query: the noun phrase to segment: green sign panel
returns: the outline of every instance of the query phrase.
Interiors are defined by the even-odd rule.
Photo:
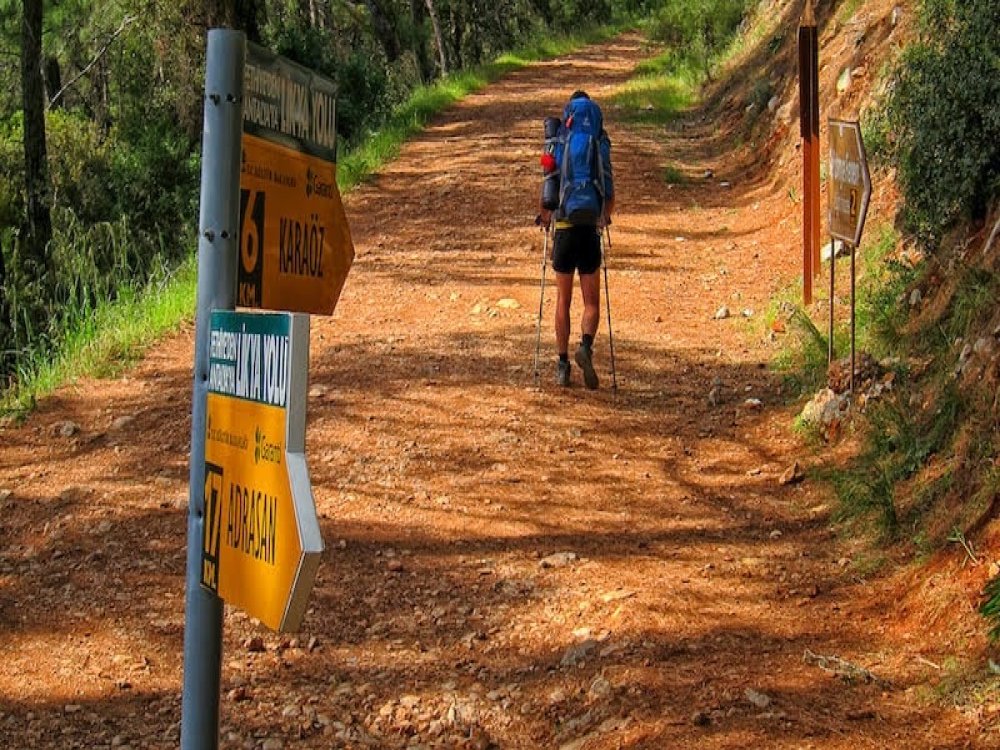
[[[205,476],[205,513],[201,584],[228,602],[243,609],[274,630],[287,631],[299,628],[323,547],[304,455],[305,405],[308,358],[309,323],[307,315],[239,313],[215,310],[211,315],[209,389],[206,418]]]

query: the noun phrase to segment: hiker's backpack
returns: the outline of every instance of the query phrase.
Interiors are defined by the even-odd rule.
[[[560,136],[561,148],[557,148],[555,154],[560,176],[559,215],[573,225],[596,225],[602,216],[605,202],[613,193],[613,186],[610,159],[610,143],[603,129],[603,117],[599,106],[589,98],[580,97],[570,100],[563,113]]]

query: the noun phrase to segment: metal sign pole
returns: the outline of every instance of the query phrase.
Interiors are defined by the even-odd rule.
[[[850,328],[851,352],[850,390],[853,395],[855,384],[856,356],[856,265],[855,261],[856,255],[856,248],[852,243],[851,248],[850,274],[851,278],[850,303]]]
[[[830,277],[829,300],[829,330],[828,353],[828,365],[832,364],[835,356],[834,335],[835,284],[835,269],[836,251],[835,240],[831,235],[830,240]]]
[[[198,277],[193,392],[187,554],[181,742],[182,750],[213,750],[218,747],[223,601],[200,585],[205,507],[205,423],[209,373],[209,346],[210,314],[212,309],[234,309],[238,253],[240,155],[243,109],[243,87],[246,41],[243,32],[213,28],[208,34],[202,160],[198,260]]]

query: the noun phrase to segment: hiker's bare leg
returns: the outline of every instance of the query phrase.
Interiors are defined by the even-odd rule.
[[[570,312],[573,290],[573,274],[556,272],[556,281],[557,293],[555,317],[555,329],[558,354],[567,354],[570,331]]]
[[[580,281],[581,292],[584,306],[581,327],[583,334],[596,335],[600,318],[600,276],[598,272],[590,274],[580,274]]]

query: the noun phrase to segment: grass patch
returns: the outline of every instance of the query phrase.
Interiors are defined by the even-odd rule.
[[[991,315],[1000,296],[1000,275],[991,272],[981,268],[967,267],[963,271],[956,293],[953,299],[949,316],[947,330],[951,340],[964,335],[970,330],[974,329],[979,321]]]
[[[833,479],[842,505],[842,514],[846,516],[877,514],[882,531],[891,537],[901,529],[900,515],[896,497],[899,486],[917,474],[931,457],[946,451],[951,444],[964,416],[964,399],[954,382],[941,387],[935,403],[923,410],[915,411],[900,398],[881,401],[868,411],[864,449],[851,468]],[[931,506],[950,487],[951,477],[945,472],[926,497],[919,497],[907,514],[906,526],[917,529],[921,519]],[[938,544],[944,540],[930,540]]]
[[[686,183],[688,180],[687,176],[678,168],[672,165],[668,165],[664,169],[663,176],[664,181],[668,184],[673,184],[677,185]]]
[[[690,64],[674,51],[667,51],[645,61],[636,68],[636,76],[625,84],[612,98],[610,103],[615,109],[617,118],[635,124],[661,126],[669,124],[681,113],[693,105],[697,98],[697,88],[701,81],[701,77]]]
[[[944,497],[954,490],[954,478],[944,458],[937,474],[909,490],[904,507],[899,500],[900,488],[919,473],[932,457],[949,453],[966,411],[966,402],[955,382],[942,377],[933,391],[932,401],[917,409],[909,401],[910,392],[903,387],[868,406],[862,452],[847,468],[823,471],[821,477],[832,484],[841,503],[836,518],[876,530],[883,540],[897,539],[904,528],[912,530],[919,551],[936,542],[921,527],[921,520]],[[905,294],[920,272],[895,259],[900,237],[890,225],[873,232],[874,240],[861,248],[859,264],[865,269],[858,287],[856,322],[858,349],[879,357],[905,349],[904,341],[914,336],[905,329],[909,311]],[[828,332],[817,327],[797,304],[798,286],[793,286],[774,299],[764,319],[768,327],[779,318],[786,320],[789,331],[799,334],[776,356],[771,368],[784,373],[792,395],[812,393],[826,381]],[[966,326],[994,290],[991,280],[976,275],[959,287],[968,289],[963,296],[956,293],[953,305]],[[841,354],[849,349],[849,320],[843,320],[834,327],[834,349]]]
[[[843,25],[848,23],[854,16],[859,9],[863,4],[865,0],[846,0],[840,7],[837,12],[837,19],[839,23]]]
[[[889,560],[884,554],[878,553],[864,553],[857,555],[852,564],[852,569],[857,576],[862,579],[875,575],[886,566]]]
[[[881,355],[897,349],[903,340],[903,328],[909,313],[908,306],[899,302],[917,275],[917,270],[907,266],[892,257],[899,243],[900,237],[896,229],[889,225],[884,225],[875,231],[875,241],[862,246],[861,257],[864,274],[858,289],[858,303],[856,311],[856,321],[859,347],[876,355]]]
[[[22,417],[34,406],[38,398],[50,392],[63,383],[79,377],[112,377],[127,369],[160,337],[175,330],[192,316],[197,285],[197,264],[193,255],[172,273],[162,273],[143,287],[122,287],[116,300],[99,303],[89,315],[76,317],[66,322],[64,338],[48,353],[41,349],[20,366],[17,385],[5,391],[0,398],[0,413]]]
[[[908,309],[898,301],[917,273],[891,257],[899,242],[899,235],[889,224],[876,230],[874,241],[862,245],[857,262],[861,279],[857,287],[856,340],[858,352],[867,351],[876,356],[884,356],[900,341]],[[825,382],[828,362],[828,321],[825,314],[820,325],[813,321],[801,306],[801,278],[772,297],[763,317],[764,324],[769,331],[779,319],[784,321],[791,336],[787,343],[770,362],[771,369],[785,375],[786,389],[793,397],[812,392]],[[841,320],[834,325],[834,350],[839,357],[850,350],[850,320]],[[828,267],[822,275],[823,283],[814,286],[814,291],[820,298],[828,291]],[[838,259],[838,268],[845,268],[846,259]],[[846,291],[842,288],[838,293],[838,303]]]
[[[770,369],[783,375],[783,391],[789,394],[791,398],[796,399],[819,388],[826,380],[828,350],[827,337],[811,319],[799,303],[801,292],[801,282],[787,287],[770,301],[762,317],[766,331],[771,331],[780,320],[788,334],[787,344],[780,349],[771,360]]]

